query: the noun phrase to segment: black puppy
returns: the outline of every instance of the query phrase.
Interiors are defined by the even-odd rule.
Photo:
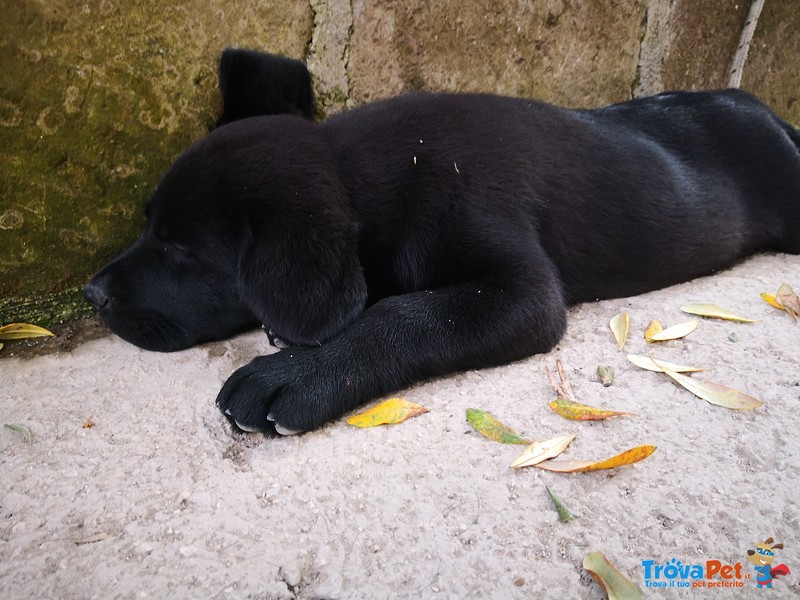
[[[566,329],[565,307],[571,303],[637,294],[717,271],[758,250],[800,253],[800,135],[756,99],[740,91],[664,94],[593,110],[568,110],[537,102],[486,95],[411,94],[361,107],[316,124],[298,115],[310,115],[313,101],[308,73],[300,63],[245,51],[226,51],[220,67],[226,124],[192,146],[167,172],[146,208],[148,223],[142,237],[86,285],[86,296],[118,335],[141,347],[170,352],[262,324],[294,347],[253,361],[232,375],[216,399],[221,410],[241,429],[286,432],[314,429],[369,400],[432,376],[510,362],[552,349]]]

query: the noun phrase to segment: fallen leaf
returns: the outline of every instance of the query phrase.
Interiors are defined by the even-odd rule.
[[[0,340],[11,340],[37,337],[54,336],[54,334],[48,330],[35,325],[24,323],[13,323],[0,327]]]
[[[26,443],[32,443],[32,432],[27,426],[18,424],[4,424],[5,427],[11,430],[22,434],[24,438]]]
[[[650,336],[647,340],[648,342],[676,340],[684,337],[690,334],[697,328],[698,322],[694,320],[689,321],[672,326]]]
[[[652,336],[653,336],[662,332],[663,328],[661,324],[658,320],[651,320],[644,334],[646,341],[651,342],[653,341]]]
[[[656,372],[663,372],[662,368],[657,365],[654,360],[647,356],[635,355],[627,355],[628,360],[635,365],[643,369]],[[706,369],[701,368],[681,365],[665,361],[659,359],[658,363],[671,370],[679,373],[690,372],[698,372]]]
[[[681,310],[686,313],[704,317],[713,318],[741,322],[746,322],[753,323],[758,321],[752,319],[741,317],[723,308],[713,304],[702,304],[695,303],[682,306]]]
[[[545,485],[545,488],[553,503],[557,511],[559,518],[562,522],[566,523],[572,520],[574,516],[571,512],[561,501],[551,489],[549,486]]]
[[[563,365],[559,358],[556,358],[556,367],[559,377],[559,381],[557,381],[549,369],[545,366],[545,373],[549,383],[559,398],[562,397],[576,402],[569,380],[563,367]]]
[[[772,306],[781,310],[785,310],[785,308],[779,303],[774,295],[764,292],[760,294],[764,300]]]
[[[617,315],[611,319],[609,325],[620,349],[623,349],[627,340],[629,329],[629,313],[625,312]]]
[[[585,472],[615,468],[621,466],[632,464],[640,461],[648,457],[656,450],[655,446],[644,445],[633,448],[613,457],[602,461],[556,460],[550,460],[536,465],[535,467],[556,472]]]
[[[81,545],[103,541],[109,537],[107,533],[103,532],[98,533],[84,538],[73,540],[74,544]]]
[[[762,401],[729,387],[709,381],[694,379],[671,370],[662,363],[653,361],[666,374],[690,392],[712,404],[736,410],[751,410],[763,405]]]
[[[510,466],[510,468],[520,468],[532,466],[544,461],[555,457],[562,453],[575,437],[574,433],[573,435],[560,437],[541,442],[533,442]]]
[[[638,587],[622,574],[617,567],[608,560],[602,552],[594,551],[586,555],[583,562],[583,568],[590,573],[597,580],[608,596],[608,600],[640,600],[644,597]]]
[[[776,302],[781,305],[786,312],[788,312],[796,321],[800,311],[800,297],[794,293],[792,287],[787,284],[783,284],[778,290],[775,297]]]
[[[482,410],[469,408],[466,412],[467,420],[472,424],[475,429],[489,439],[497,442],[511,444],[528,445],[534,442],[521,437],[517,432],[499,421],[491,414]]]
[[[423,413],[429,412],[428,408],[412,403],[400,398],[392,398],[378,404],[370,409],[356,415],[349,417],[346,422],[351,425],[363,428],[373,427],[385,424],[396,424]]]
[[[602,420],[613,417],[632,414],[625,412],[610,411],[593,407],[560,397],[549,403],[549,407],[555,412],[561,416],[573,420]]]
[[[608,387],[612,385],[614,378],[614,371],[613,367],[609,366],[597,366],[597,373],[603,386]]]

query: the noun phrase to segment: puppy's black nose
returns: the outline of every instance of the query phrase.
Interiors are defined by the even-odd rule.
[[[110,299],[106,288],[104,284],[95,278],[88,282],[84,287],[84,296],[87,302],[93,306],[94,308],[99,310],[107,305]]]

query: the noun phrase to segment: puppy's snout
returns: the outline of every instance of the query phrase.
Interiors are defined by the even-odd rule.
[[[84,296],[87,302],[96,309],[101,309],[108,305],[110,298],[105,282],[97,278],[94,278],[84,286]]]

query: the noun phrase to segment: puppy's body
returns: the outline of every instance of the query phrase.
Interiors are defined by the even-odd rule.
[[[176,349],[262,323],[295,347],[254,361],[231,376],[218,397],[220,408],[244,429],[310,430],[369,400],[433,375],[500,364],[549,350],[564,333],[566,304],[640,293],[713,272],[761,249],[800,253],[800,136],[753,97],[738,91],[666,94],[591,111],[567,110],[540,103],[485,95],[412,94],[362,107],[316,124],[291,115],[246,118],[220,128],[190,148],[165,176],[148,207],[149,224],[141,239],[87,285],[87,294],[116,332],[134,343],[154,349]]]
[[[320,127],[336,159],[336,167],[364,231],[362,258],[369,282],[388,277],[387,262],[395,268],[380,295],[397,294],[470,278],[489,250],[519,252],[538,242],[557,269],[567,302],[632,295],[707,274],[761,249],[797,250],[785,216],[798,211],[800,176],[797,148],[777,120],[763,105],[741,91],[667,94],[592,111],[572,111],[534,102],[491,96],[413,94],[332,118]],[[774,161],[775,156],[795,156],[795,161]]]

